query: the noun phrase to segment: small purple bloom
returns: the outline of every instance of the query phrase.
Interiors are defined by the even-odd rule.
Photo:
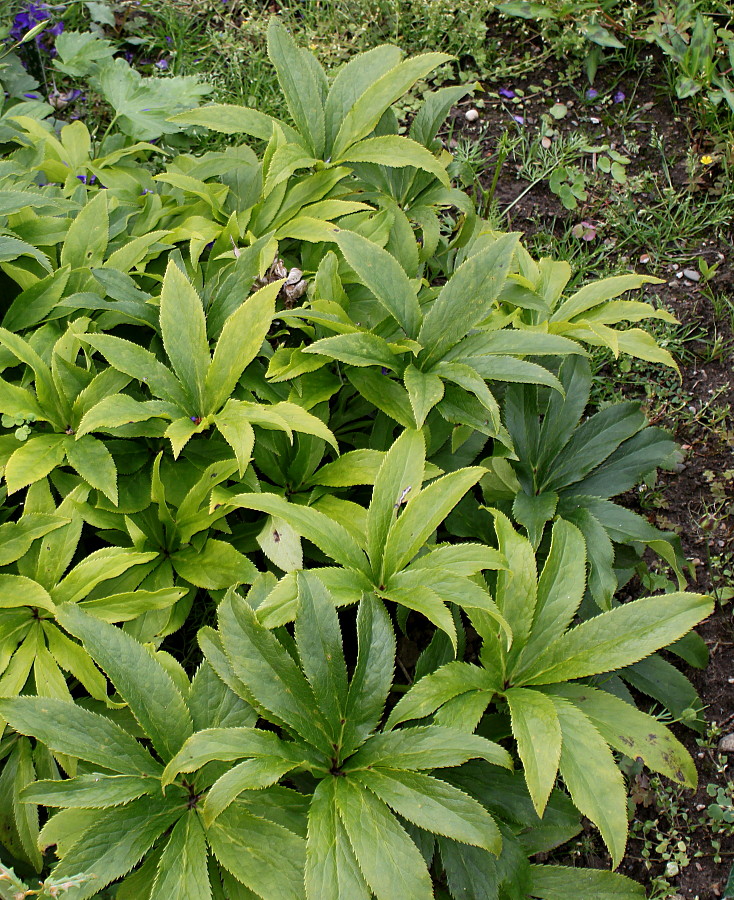
[[[513,115],[512,117],[516,123],[520,125],[524,125],[525,123],[524,117],[519,115]]]
[[[511,89],[505,88],[501,88],[498,93],[503,97],[508,99],[512,99],[516,96],[515,92]]]
[[[586,95],[585,95],[588,100],[592,100],[598,97],[598,92],[595,88],[590,88],[586,91]]]
[[[26,99],[36,100],[40,99],[38,94],[34,93],[27,93],[23,95]]]
[[[83,175],[77,175],[76,178],[81,182],[86,185],[87,183],[87,176]]]
[[[155,64],[156,68],[163,71],[167,70],[169,67],[169,62],[165,59],[159,59]]]
[[[44,3],[37,4],[31,2],[26,5],[25,9],[18,13],[15,17],[9,33],[10,38],[15,41],[20,41],[27,32],[36,25],[48,18],[48,6]],[[42,33],[35,37],[36,43],[40,48],[40,40]]]
[[[166,42],[170,44],[173,43],[173,40],[171,36],[166,35],[165,38]]]
[[[383,375],[387,375],[389,374],[389,370],[385,367],[383,366],[381,369],[381,374]]]
[[[614,103],[619,103],[623,102],[626,98],[625,93],[621,91],[617,91],[613,97]]]
[[[60,35],[64,30],[64,25],[63,21],[60,21],[46,29],[46,33],[53,35],[55,37]]]

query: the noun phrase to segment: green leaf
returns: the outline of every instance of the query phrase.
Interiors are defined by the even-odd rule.
[[[228,134],[247,134],[268,142],[273,134],[273,129],[276,125],[282,130],[289,141],[300,143],[300,135],[288,125],[260,111],[243,106],[226,104],[214,104],[197,109],[193,109],[171,116],[168,121],[180,125],[190,125],[204,127],[217,132]]]
[[[3,411],[3,414],[26,419],[33,417],[41,421],[46,421],[46,414],[43,408],[29,390],[4,380],[0,379],[0,407]]]
[[[563,735],[560,760],[560,772],[576,807],[598,827],[612,858],[613,869],[617,867],[624,855],[627,837],[627,806],[624,782],[609,747],[584,713],[574,705],[562,699],[551,697],[557,713]]]
[[[56,608],[47,591],[35,581],[23,576],[1,573],[0,578],[0,609],[7,609],[24,606],[32,607],[36,609],[43,609],[55,614]]]
[[[53,434],[35,436],[20,445],[12,454],[6,463],[4,471],[8,495],[45,477],[57,467],[61,465],[65,458],[65,436]]]
[[[575,526],[560,518],[553,526],[550,550],[538,583],[534,617],[528,642],[522,658],[533,658],[552,641],[560,637],[569,626],[583,599],[586,581],[586,548],[583,536]]]
[[[285,401],[263,408],[274,413],[292,430],[315,436],[327,442],[338,452],[339,448],[336,439],[330,429],[315,415],[309,412],[297,403]]]
[[[305,879],[307,900],[370,900],[371,893],[364,880],[338,813],[336,803],[336,791],[337,779],[326,777],[318,783],[309,808],[307,853]]]
[[[381,596],[407,608],[419,612],[440,629],[447,634],[455,651],[457,646],[456,626],[451,612],[437,592],[430,587],[422,583],[423,579],[422,573],[418,573],[418,577],[413,577],[411,573],[399,573],[390,578],[386,589],[380,592]]]
[[[621,275],[595,281],[583,287],[562,303],[551,317],[550,322],[561,322],[570,320],[581,313],[618,296],[630,290],[637,290],[647,283],[659,283],[659,279],[636,275]]]
[[[487,471],[481,467],[470,467],[457,470],[435,480],[416,496],[409,500],[405,510],[392,527],[386,541],[382,566],[382,577],[388,577],[402,568],[416,555],[426,540],[473,485],[477,483]]]
[[[294,759],[270,758],[258,758],[246,760],[229,770],[214,783],[207,794],[202,811],[203,821],[207,827],[245,790],[260,790],[271,786],[300,763]]]
[[[158,555],[155,551],[139,552],[129,548],[112,547],[95,551],[87,556],[71,570],[68,575],[48,591],[56,604],[76,602],[83,599],[100,583],[115,578],[134,566],[149,562]]]
[[[207,830],[207,838],[216,857],[224,868],[264,900],[303,900],[304,894],[303,876],[305,864],[305,841],[281,825],[253,815],[235,802],[227,808]]]
[[[437,843],[440,850],[441,863],[444,870],[451,895],[455,897],[464,897],[468,900],[498,900],[498,879],[494,857],[482,849],[460,844],[439,836]],[[514,873],[513,882],[517,879],[519,873]]]
[[[322,513],[312,508],[291,503],[278,495],[265,493],[257,494],[237,494],[227,499],[228,505],[263,511],[281,518],[288,522],[297,532],[311,541],[325,553],[343,566],[361,571],[366,568],[367,561],[361,548],[345,528]]]
[[[137,344],[111,335],[101,334],[85,334],[82,340],[104,355],[110,365],[131,377],[147,384],[155,395],[174,404],[183,410],[189,410],[191,403],[181,385],[171,371],[150,352]]]
[[[70,271],[68,267],[64,267],[41,279],[18,295],[10,305],[3,319],[3,327],[18,332],[38,324],[44,320],[60,301],[69,279]]]
[[[382,602],[372,594],[366,594],[360,602],[357,618],[358,655],[348,692],[345,716],[346,722],[342,738],[343,755],[347,756],[359,747],[376,728],[382,716],[384,707],[392,682],[394,671],[396,643],[393,628],[388,614]]]
[[[205,380],[203,412],[208,414],[219,410],[231,395],[244,370],[257,355],[268,332],[275,310],[275,301],[283,282],[276,281],[260,289],[247,298],[225,322],[220,336]]]
[[[239,476],[243,476],[250,462],[255,440],[255,435],[246,410],[237,401],[229,400],[223,409],[212,418],[222,436],[233,450],[238,464]]]
[[[384,804],[368,791],[356,785],[348,778],[336,779],[335,798],[339,814],[363,876],[378,900],[393,900],[397,895],[403,900],[431,900],[433,893],[430,877],[420,853],[415,845]]]
[[[544,532],[546,523],[550,521],[555,514],[558,503],[558,495],[553,492],[545,492],[538,494],[526,494],[523,490],[516,494],[512,509],[514,519],[525,528],[533,549],[537,550]]]
[[[355,55],[345,64],[338,69],[331,86],[325,106],[325,113],[327,138],[326,149],[330,151],[337,132],[346,115],[357,99],[381,77],[400,62],[402,54],[397,47],[385,44]]]
[[[70,520],[60,515],[53,515],[38,513],[25,513],[18,522],[7,522],[0,526],[0,566],[5,566],[17,561],[26,554],[35,540],[57,530],[65,525],[69,524]]]
[[[636,434],[646,424],[646,419],[637,402],[621,402],[606,408],[592,416],[577,428],[570,440],[553,461],[552,466],[540,489],[545,490],[558,490],[580,481],[593,469],[604,462],[622,442]],[[592,494],[593,490],[582,490],[579,492]]]
[[[404,380],[416,422],[419,428],[423,427],[426,417],[433,407],[444,397],[444,386],[442,380],[434,373],[424,373],[409,363],[404,372]]]
[[[348,691],[347,676],[338,617],[333,600],[323,583],[312,573],[300,572],[296,574],[299,608],[295,623],[295,636],[302,667],[332,735],[332,739],[336,744],[341,736]]]
[[[583,685],[567,684],[552,687],[551,693],[575,704],[583,711],[611,747],[633,759],[641,758],[646,766],[689,788],[696,788],[697,774],[695,764],[689,753],[668,729],[651,716],[644,713],[610,693]]]
[[[195,732],[166,766],[161,779],[164,787],[173,782],[180,772],[194,772],[202,768],[211,761],[231,761],[244,758],[292,760],[288,745],[272,732],[244,726],[242,727],[212,727]]]
[[[219,608],[220,632],[224,646],[236,674],[246,685],[260,704],[286,723],[313,746],[327,753],[331,752],[330,730],[324,721],[311,687],[292,659],[274,635],[259,623],[252,608],[231,590]]]
[[[384,112],[419,80],[429,73],[435,67],[451,59],[449,55],[437,53],[428,53],[405,60],[380,77],[362,92],[344,117],[332,148],[332,158],[340,159],[348,148],[371,133],[377,125]]]
[[[103,399],[84,414],[76,433],[77,439],[81,439],[83,435],[97,431],[111,431],[117,427],[140,422],[159,417],[166,419],[177,417],[180,411],[177,407],[161,400],[138,401],[124,394],[117,394]]]
[[[187,278],[174,262],[170,261],[166,270],[160,300],[160,324],[164,347],[175,372],[195,407],[193,411],[195,415],[202,416],[206,413],[204,402],[204,384],[211,362],[206,331],[206,321],[200,297]]]
[[[138,140],[151,140],[167,133],[174,133],[180,130],[178,126],[168,125],[168,119],[173,113],[196,106],[202,97],[211,92],[211,87],[191,76],[143,77],[122,59],[106,62],[94,79],[95,85],[101,92],[116,114],[116,123],[119,130]]]
[[[349,772],[376,766],[388,766],[392,768],[418,770],[458,766],[470,759],[481,758],[495,765],[511,768],[511,758],[504,748],[478,735],[465,733],[453,728],[433,725],[420,727],[403,728],[395,731],[375,735],[350,759],[345,767]]]
[[[40,780],[26,787],[21,793],[20,798],[23,802],[40,804],[51,807],[94,809],[101,809],[124,804],[145,794],[151,794],[160,789],[160,780],[142,776],[124,775],[107,775],[97,773],[61,780]]]
[[[410,136],[424,146],[428,147],[435,138],[439,129],[444,122],[450,110],[463,97],[472,92],[471,86],[465,85],[458,85],[439,89],[426,95],[421,106],[410,127]]]
[[[413,167],[421,169],[432,174],[446,187],[451,186],[447,170],[430,151],[412,139],[396,135],[383,135],[361,140],[339,155],[338,162],[374,163],[390,167]]]
[[[582,495],[592,495],[606,498],[627,491],[639,483],[643,478],[665,462],[676,449],[676,444],[668,433],[659,428],[647,427],[640,431],[620,445],[612,454],[608,456],[600,467],[574,486],[574,491]]]
[[[530,869],[532,880],[531,895],[542,900],[566,900],[571,895],[576,900],[644,900],[646,893],[643,886],[620,874],[598,869],[571,868],[552,865],[531,865]]]
[[[542,817],[556,779],[561,751],[562,736],[559,721],[553,703],[540,692],[523,688],[512,688],[504,694],[510,709],[513,735],[517,741],[518,753],[522,761],[528,789],[538,816]]]
[[[198,818],[194,812],[189,812],[177,822],[159,862],[155,881],[149,900],[170,900],[174,897],[185,897],[189,900],[211,900],[212,895],[210,883],[207,872],[207,848],[205,834]]]
[[[713,608],[713,600],[705,595],[678,593],[641,599],[625,604],[586,621],[569,631],[550,645],[534,659],[524,664],[521,679],[524,684],[548,684],[580,678],[613,670],[632,664],[679,638],[710,614]]]
[[[406,429],[398,438],[384,457],[376,477],[367,520],[367,551],[372,564],[375,576],[379,576],[379,568],[388,534],[396,521],[402,504],[420,492],[424,474],[425,460],[425,441],[421,432],[413,429]]]
[[[360,280],[401,327],[407,336],[412,338],[416,336],[421,319],[421,312],[415,290],[404,269],[394,257],[376,243],[354,231],[338,229],[335,234],[335,239],[347,263],[356,273]]]
[[[73,269],[87,267],[100,266],[103,262],[108,243],[109,227],[108,200],[106,191],[100,190],[90,202],[83,206],[69,228],[61,250],[60,262],[62,266],[69,266]]]
[[[88,435],[74,440],[66,441],[66,454],[68,463],[75,469],[90,486],[99,490],[109,498],[114,505],[118,503],[117,470],[112,455],[104,444]]]
[[[93,872],[95,876],[74,890],[73,900],[85,900],[98,894],[106,885],[128,873],[139,861],[161,835],[181,816],[182,810],[164,799],[145,796],[122,807],[100,811],[91,825],[70,848],[53,870],[51,877],[55,880],[63,882],[76,876],[81,872]]]
[[[428,831],[499,854],[502,844],[500,832],[494,820],[478,802],[462,791],[436,778],[422,773],[401,771],[388,768],[376,768],[354,774],[353,779],[371,791],[399,815],[416,825]]]
[[[310,478],[308,483],[334,487],[344,487],[365,484],[370,484],[374,485],[377,474],[384,458],[384,454],[377,450],[362,449],[345,452],[337,459],[319,468]]]
[[[257,536],[257,541],[264,554],[281,569],[286,572],[294,572],[299,569],[303,568],[303,550],[300,536],[285,520],[269,515],[262,530]]]
[[[427,349],[425,364],[437,361],[471,329],[487,315],[504,284],[518,241],[518,234],[509,234],[501,236],[488,247],[471,256],[461,264],[442,289],[425,317],[417,340]]]
[[[396,371],[400,366],[400,359],[393,352],[387,342],[382,338],[369,332],[357,332],[324,338],[305,348],[303,352],[323,355],[348,364],[358,366],[380,366]]]
[[[193,731],[190,715],[183,699],[170,676],[148,649],[121,629],[101,621],[86,613],[74,604],[66,604],[57,611],[57,618],[65,629],[81,640],[92,657],[108,676],[163,760],[168,760],[176,753]]]
[[[491,679],[484,669],[459,661],[452,661],[433,672],[424,676],[413,685],[392,710],[385,726],[386,730],[395,728],[399,723],[414,719],[421,719],[433,713],[445,703],[466,692],[478,690],[487,692],[487,705],[494,690]]]
[[[417,428],[407,392],[403,386],[390,378],[372,369],[354,368],[345,372],[348,379],[360,394],[370,403],[405,428]]]
[[[323,156],[325,140],[325,127],[323,101],[319,80],[308,58],[312,55],[297,46],[283,24],[272,17],[267,32],[268,55],[275,68],[291,117],[306,140],[313,155],[319,158]]]
[[[170,557],[172,565],[177,574],[196,586],[208,589],[225,589],[244,583],[251,583],[258,573],[251,561],[228,542],[209,538],[199,552],[193,545],[178,551]]]
[[[203,431],[208,427],[208,420],[195,421],[196,417],[183,416],[175,419],[169,424],[164,433],[164,437],[170,440],[174,459],[177,459],[185,446],[194,435]]]
[[[34,736],[54,751],[87,761],[120,774],[160,777],[161,767],[139,743],[124,730],[107,718],[77,706],[73,703],[53,698],[24,696],[10,699],[0,699],[0,715],[19,733]]]

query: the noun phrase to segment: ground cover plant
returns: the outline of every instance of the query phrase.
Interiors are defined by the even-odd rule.
[[[378,32],[365,53],[337,57],[329,70],[300,42],[298,17],[255,22],[272,67],[259,94],[238,97],[167,59],[136,59],[135,8],[88,3],[84,12],[39,4],[17,13],[1,60],[0,261],[3,289],[0,359],[2,514],[0,537],[1,896],[261,898],[567,898],[644,896],[644,886],[617,872],[630,837],[628,785],[639,795],[648,770],[670,791],[695,787],[698,775],[681,722],[710,743],[697,690],[670,658],[705,667],[709,648],[692,630],[715,609],[711,595],[686,590],[690,574],[679,535],[612,499],[653,486],[655,471],[680,467],[680,448],[629,399],[589,410],[594,366],[605,365],[618,376],[649,365],[679,375],[662,329],[677,327],[676,316],[641,294],[661,279],[629,273],[573,280],[569,263],[537,253],[498,218],[491,186],[472,176],[472,155],[441,139],[450,110],[470,97],[472,67],[485,63],[486,10],[468,10],[477,46],[458,78],[443,88],[453,57],[433,50],[409,56]],[[607,865],[579,865],[567,842],[598,834]],[[726,788],[713,804],[727,821]],[[647,591],[624,592],[638,577]],[[623,165],[606,146],[609,168]]]

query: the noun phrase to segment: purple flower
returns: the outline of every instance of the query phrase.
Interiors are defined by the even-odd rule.
[[[23,95],[26,99],[36,100],[40,99],[38,94],[34,93],[27,93]]]
[[[598,92],[595,88],[590,88],[586,91],[586,95],[585,95],[588,100],[592,100],[596,98],[598,96]]]
[[[618,91],[614,94],[613,99],[614,103],[619,103],[623,102],[626,98],[625,92]]]
[[[166,35],[165,38],[166,42],[170,44],[173,43],[173,38],[170,36]]]
[[[168,69],[169,65],[168,61],[165,59],[160,59],[155,63],[155,67],[160,70],[164,71]]]
[[[524,117],[519,115],[513,115],[512,117],[515,122],[520,125],[524,125],[525,123]]]
[[[499,95],[508,99],[512,99],[516,96],[515,92],[511,89],[506,88],[502,88],[498,91]]]
[[[87,176],[83,175],[77,175],[76,178],[82,183],[86,185],[87,183]]]
[[[44,3],[31,3],[26,4],[25,9],[20,11],[15,17],[9,33],[10,38],[15,41],[20,41],[26,33],[36,25],[48,18],[48,6]],[[36,35],[36,43],[39,44],[41,35]]]
[[[63,21],[60,21],[46,29],[46,33],[53,35],[55,37],[60,35],[64,30],[64,25]]]

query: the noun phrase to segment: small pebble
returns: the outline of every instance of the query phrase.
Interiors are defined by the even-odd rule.
[[[549,137],[545,136],[541,139],[541,144],[544,149],[548,149],[551,147],[552,143],[551,139]]]
[[[731,733],[721,738],[718,745],[718,750],[725,752],[734,752],[734,733]]]
[[[475,109],[470,109],[466,111],[465,116],[466,121],[471,123],[476,122],[479,118],[479,112]]]
[[[700,281],[700,274],[698,271],[691,269],[684,269],[683,274],[686,278],[694,282]]]

